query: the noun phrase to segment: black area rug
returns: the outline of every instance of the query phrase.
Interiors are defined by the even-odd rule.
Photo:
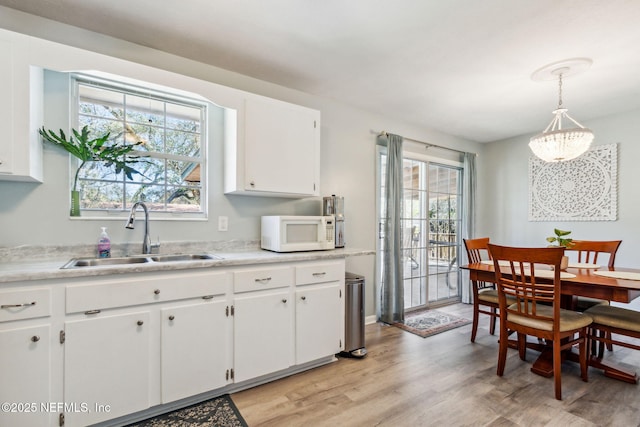
[[[429,309],[413,312],[406,315],[404,323],[395,323],[394,326],[420,336],[424,338],[433,335],[469,324],[471,320],[446,313],[441,311]]]
[[[213,399],[162,415],[145,420],[141,422],[129,425],[128,427],[190,427],[194,426],[203,427],[248,427],[229,395],[224,395],[217,398]]]

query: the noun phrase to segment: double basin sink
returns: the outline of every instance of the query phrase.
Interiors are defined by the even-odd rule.
[[[76,258],[72,259],[60,268],[67,269],[87,267],[110,266],[138,264],[151,263],[162,263],[173,262],[223,259],[222,257],[210,254],[200,253],[198,254],[183,254],[161,255],[138,255],[125,257],[105,258]]]

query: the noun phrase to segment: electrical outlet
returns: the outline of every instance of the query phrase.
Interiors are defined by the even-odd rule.
[[[219,216],[218,219],[218,231],[219,231],[223,232],[228,231],[228,217],[226,216]]]

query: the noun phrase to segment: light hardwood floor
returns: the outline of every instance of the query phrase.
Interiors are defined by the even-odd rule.
[[[548,426],[640,426],[640,386],[625,383],[603,376],[600,371],[590,368],[588,384],[580,380],[578,366],[570,362],[563,364],[562,381],[563,401],[554,400],[553,380],[533,374],[529,370],[538,353],[529,349],[526,362],[520,360],[515,349],[509,351],[504,377],[497,377],[496,370],[498,345],[496,336],[488,335],[488,316],[482,316],[476,343],[469,343],[470,325],[427,338],[423,338],[385,324],[374,324],[366,326],[366,346],[369,353],[364,359],[339,358],[337,362],[231,395],[249,426]],[[625,366],[640,371],[640,352],[616,346],[613,352],[607,352],[606,357],[613,359]],[[441,310],[471,318],[470,305],[456,304]]]

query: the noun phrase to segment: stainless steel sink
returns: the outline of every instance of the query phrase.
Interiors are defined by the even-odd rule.
[[[174,255],[155,255],[150,257],[152,261],[157,262],[168,262],[187,261],[204,260],[219,259],[223,259],[220,257],[215,255],[207,254],[176,254]]]
[[[67,269],[89,267],[109,266],[126,265],[148,263],[162,263],[169,262],[190,261],[205,260],[224,259],[216,255],[201,253],[197,254],[181,254],[151,255],[148,256],[142,255],[126,257],[106,258],[76,258],[72,259],[60,268]]]
[[[66,269],[82,267],[88,267],[107,266],[122,265],[146,263],[150,262],[149,258],[145,257],[120,257],[116,258],[76,258],[72,259],[61,268]]]

